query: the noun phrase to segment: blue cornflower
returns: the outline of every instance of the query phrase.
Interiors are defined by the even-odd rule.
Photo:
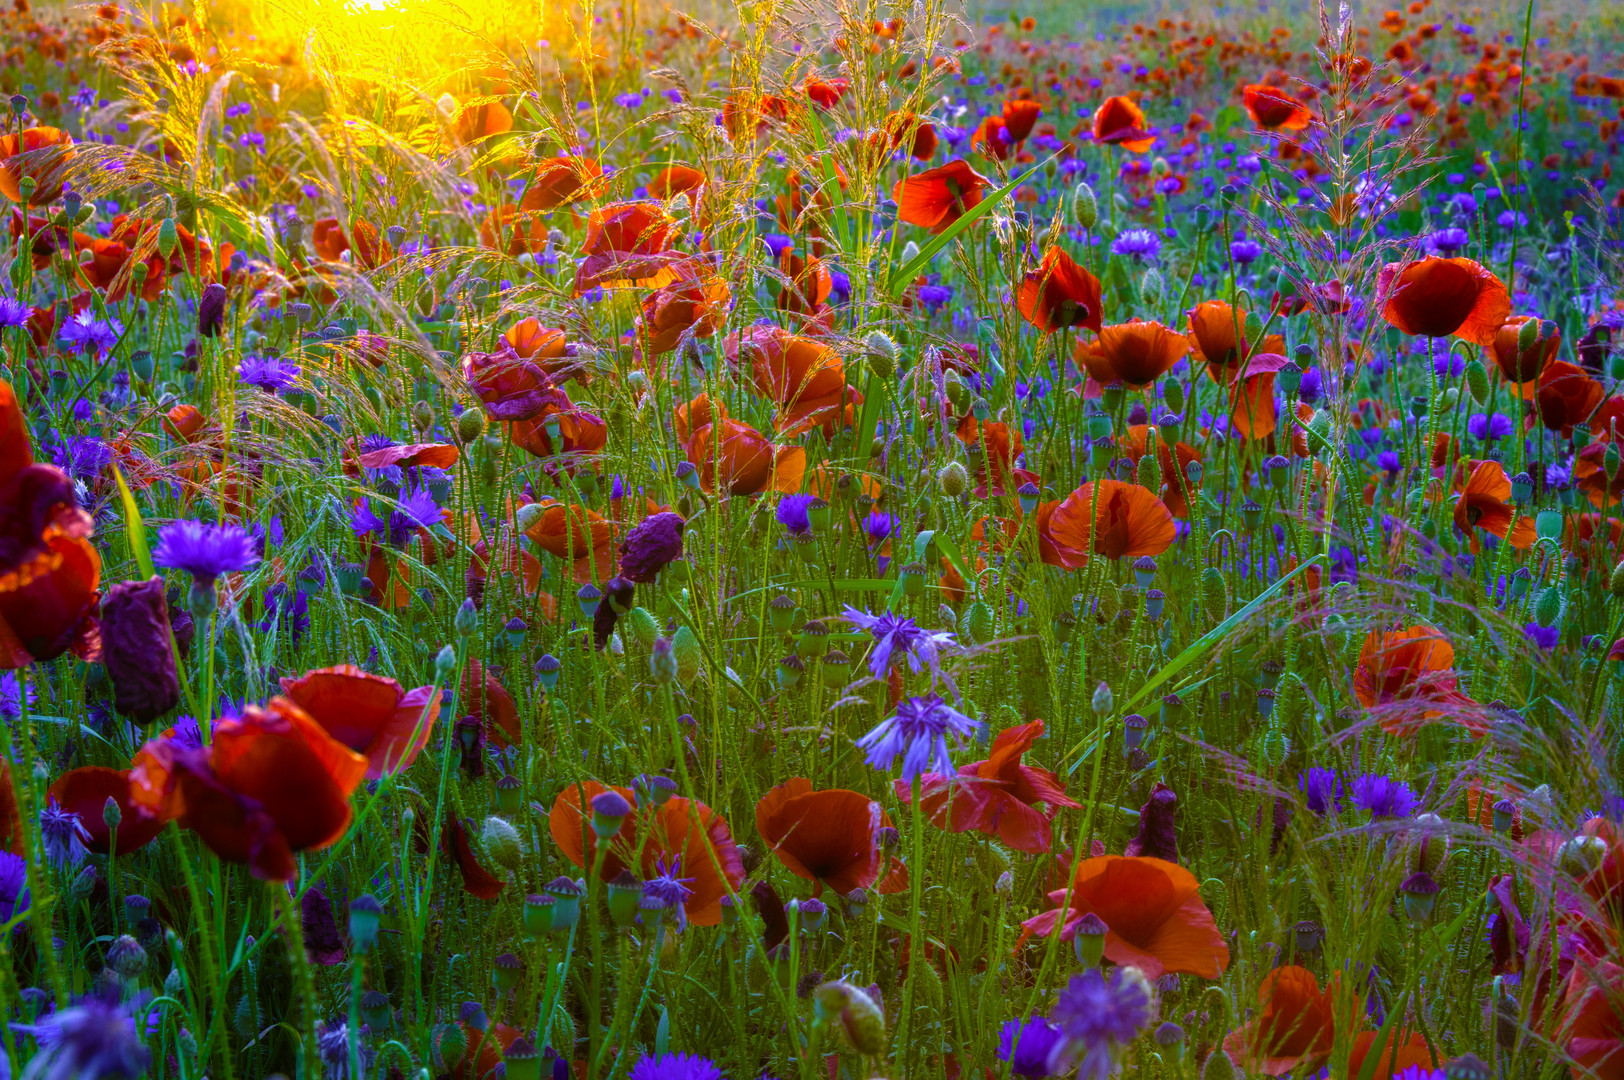
[[[841,615],[844,619],[868,631],[876,641],[867,665],[871,674],[876,679],[884,677],[893,660],[905,655],[913,671],[918,673],[927,665],[935,677],[942,677],[957,696],[953,682],[940,670],[940,657],[943,652],[957,648],[953,633],[925,631],[912,619],[887,611],[875,616],[848,606]]]
[[[1243,238],[1230,242],[1230,255],[1235,263],[1244,266],[1251,264],[1261,255],[1263,250],[1261,245],[1255,241]]]
[[[1006,1021],[1001,1028],[997,1058],[1010,1064],[1011,1076],[1040,1078],[1051,1076],[1048,1063],[1061,1041],[1061,1031],[1039,1015],[1033,1015],[1025,1021],[1017,1020]]]
[[[1159,254],[1162,242],[1159,236],[1151,230],[1142,228],[1126,229],[1111,242],[1111,253],[1143,261],[1153,259]]]
[[[934,313],[953,298],[954,291],[951,286],[936,284],[927,284],[919,287],[918,294],[919,301],[929,312]]]
[[[364,498],[351,510],[351,527],[358,539],[373,534],[384,535],[388,527],[387,519],[381,518],[372,511],[369,498]]]
[[[46,856],[51,864],[58,868],[75,868],[83,862],[87,853],[85,842],[91,838],[78,813],[64,810],[53,796],[39,814],[41,836]]]
[[[1342,793],[1342,782],[1336,769],[1315,766],[1299,775],[1299,789],[1304,793],[1306,807],[1312,813],[1319,816],[1340,811],[1340,797]]]
[[[390,540],[397,547],[403,546],[412,533],[419,529],[428,529],[443,522],[443,517],[440,509],[429,492],[422,487],[403,497],[398,508],[391,513],[389,527]]]
[[[1548,652],[1555,648],[1560,639],[1561,631],[1559,626],[1544,627],[1532,622],[1523,625],[1524,636],[1533,644],[1543,651]]]
[[[897,757],[902,756],[902,781],[909,784],[921,772],[929,770],[945,775],[954,773],[946,739],[951,734],[957,743],[962,743],[965,737],[979,731],[983,725],[951,707],[936,693],[906,699],[899,704],[895,713],[857,740],[856,745],[866,750],[868,765],[884,772],[893,766]]]
[[[1156,1018],[1156,1007],[1149,984],[1137,973],[1118,967],[1107,977],[1097,967],[1072,978],[1061,994],[1049,1021],[1059,1028],[1062,1038],[1048,1064],[1053,1073],[1063,1073],[1075,1067],[1080,1080],[1102,1080],[1114,1074],[1118,1051],[1142,1034]]]
[[[323,1064],[326,1077],[335,1080],[364,1080],[375,1053],[367,1044],[367,1039],[358,1039],[358,1053],[361,1070],[359,1076],[351,1077],[349,1073],[349,1034],[347,1022],[336,1020],[331,1024],[318,1024],[318,1052]]]
[[[11,671],[0,671],[0,720],[10,724],[20,719],[22,714],[23,694],[23,685]],[[36,696],[36,689],[31,682],[27,686],[27,701],[31,708]]]
[[[190,574],[198,586],[211,585],[220,574],[245,571],[258,564],[260,560],[253,537],[242,527],[232,524],[211,524],[190,520],[181,520],[164,527],[159,534],[159,543],[152,555],[154,564],[160,567],[183,570]]]
[[[691,877],[685,878],[679,876],[681,868],[681,857],[677,856],[668,869],[663,858],[656,862],[656,875],[644,882],[643,889],[644,894],[661,901],[670,909],[675,910],[678,933],[687,928],[685,904],[694,891],[688,886],[696,879]]]
[[[864,530],[871,544],[879,543],[891,535],[893,529],[894,521],[892,516],[876,510],[867,515],[864,522]]]
[[[23,1080],[133,1080],[146,1072],[152,1056],[138,1034],[134,1019],[114,1000],[88,994],[73,1005],[47,1014],[31,1025],[13,1024],[13,1031],[33,1036],[39,1048],[23,1073]]]
[[[1457,226],[1444,228],[1433,233],[1427,238],[1426,245],[1431,252],[1443,256],[1450,256],[1467,246],[1470,238],[1466,229]]]
[[[780,499],[776,512],[777,520],[793,534],[808,532],[810,528],[808,509],[817,496],[806,494],[787,495]]]
[[[22,326],[27,322],[30,313],[28,305],[24,302],[11,297],[0,297],[0,328],[5,328]]]
[[[1512,421],[1501,413],[1488,414],[1473,414],[1468,420],[1468,432],[1471,436],[1487,442],[1492,442],[1510,435],[1513,427]]]
[[[1448,1074],[1444,1068],[1433,1069],[1423,1065],[1411,1065],[1394,1073],[1393,1080],[1446,1080]]]
[[[1409,817],[1413,812],[1419,799],[1406,783],[1381,774],[1367,773],[1353,779],[1350,786],[1353,805],[1372,814],[1376,819]]]
[[[663,1056],[646,1055],[633,1066],[628,1075],[630,1080],[723,1080],[723,1073],[711,1060],[696,1055],[680,1054],[667,1054]]]
[[[27,883],[27,865],[23,858],[6,850],[0,850],[0,923],[9,922],[18,914],[27,911],[30,906],[30,894]]]
[[[60,343],[65,350],[76,353],[91,350],[104,357],[117,344],[124,330],[124,325],[116,318],[100,319],[93,310],[87,309],[72,315],[61,331]]]
[[[256,387],[268,393],[274,394],[287,389],[295,384],[301,372],[301,367],[277,357],[244,356],[239,365],[239,380],[244,384]]]

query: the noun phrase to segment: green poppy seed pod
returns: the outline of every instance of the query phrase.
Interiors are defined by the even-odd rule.
[[[348,910],[348,922],[350,936],[357,952],[364,953],[370,951],[376,942],[381,923],[382,907],[379,901],[370,894],[364,894],[350,903]]]
[[[1108,683],[1101,681],[1094,690],[1091,700],[1091,707],[1097,716],[1108,716],[1114,711],[1114,695]]]
[[[1208,1057],[1201,1071],[1201,1080],[1238,1080],[1236,1069],[1232,1061],[1223,1049],[1215,1049]]]
[[[1285,270],[1281,270],[1276,274],[1275,289],[1284,299],[1295,296],[1298,290],[1296,281]]]
[[[1425,871],[1417,871],[1409,876],[1400,886],[1400,891],[1407,916],[1414,925],[1422,925],[1430,921],[1434,912],[1440,887],[1435,879]]]
[[[685,686],[690,684],[698,675],[702,666],[703,653],[700,643],[691,628],[681,625],[671,636],[671,651],[677,666],[677,679]]]
[[[465,598],[455,615],[453,624],[455,632],[463,638],[471,637],[478,627],[478,613],[471,598]]]
[[[1537,625],[1548,628],[1555,625],[1560,617],[1563,605],[1563,599],[1559,586],[1553,585],[1541,592],[1535,604],[1534,619]]]
[[[1165,291],[1165,284],[1162,276],[1156,268],[1150,267],[1144,274],[1140,283],[1140,295],[1145,305],[1154,306],[1161,304]]]
[[[1485,406],[1488,402],[1490,394],[1490,384],[1486,367],[1480,360],[1474,358],[1467,366],[1465,374],[1467,385],[1474,401],[1480,406]]]
[[[864,338],[865,350],[870,360],[870,364],[876,374],[889,378],[895,371],[900,358],[898,347],[892,338],[883,331],[877,330],[871,332]]]
[[[172,218],[164,218],[160,224],[157,235],[156,246],[159,252],[166,261],[171,258],[179,243],[178,231],[176,223]]]
[[[818,986],[813,992],[815,1023],[825,1026],[836,1022],[854,1050],[859,1054],[872,1057],[883,1053],[886,1042],[885,1019],[882,1007],[868,992],[846,981],[833,981]]]
[[[1074,219],[1083,229],[1092,229],[1097,223],[1099,214],[1097,197],[1091,186],[1085,182],[1080,182],[1073,190]]]
[[[494,862],[508,870],[517,870],[523,857],[523,848],[519,832],[512,824],[500,817],[493,815],[485,819],[481,836],[485,852]]]
[[[1553,509],[1543,509],[1536,514],[1535,522],[1537,538],[1544,540],[1559,541],[1563,531],[1564,518],[1561,512]]]
[[[976,600],[967,608],[961,621],[961,630],[973,643],[982,644],[992,640],[994,632],[994,617],[991,608],[981,600]]]
[[[1274,769],[1278,769],[1284,762],[1289,753],[1289,743],[1283,732],[1277,727],[1271,726],[1262,739],[1261,751],[1264,762]]]
[[[660,636],[659,627],[653,615],[641,606],[635,606],[622,618],[623,627],[627,635],[638,644],[646,648],[652,648],[656,639]]]
[[[1541,321],[1531,318],[1521,324],[1518,334],[1518,349],[1521,354],[1531,351],[1541,338]]]
[[[426,433],[433,427],[435,420],[434,410],[428,402],[420,399],[413,404],[413,424],[419,433]]]
[[[943,494],[949,498],[957,498],[967,489],[969,477],[968,471],[963,463],[959,461],[951,461],[940,470],[937,475],[937,482]]]
[[[456,666],[456,650],[449,644],[442,648],[436,657],[435,666],[437,680],[443,682],[450,677]]]

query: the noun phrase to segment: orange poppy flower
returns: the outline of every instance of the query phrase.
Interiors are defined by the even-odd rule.
[[[635,869],[644,880],[658,874],[661,864],[675,876],[691,879],[684,914],[687,922],[703,926],[717,925],[721,918],[721,898],[733,893],[745,878],[741,857],[725,819],[702,803],[678,795],[653,810],[639,805],[634,791],[617,787],[616,791],[634,808],[608,842],[600,877],[607,882],[626,869]],[[595,857],[598,842],[582,803],[589,808],[593,797],[610,789],[597,780],[567,785],[556,798],[549,817],[549,831],[560,852],[578,868],[587,869]],[[641,863],[635,861],[641,849]]]
[[[1047,334],[1062,329],[1085,327],[1100,334],[1102,321],[1101,283],[1093,274],[1079,265],[1064,251],[1056,246],[1046,252],[1038,269],[1026,273],[1018,290],[1017,305],[1025,321]]]
[[[1503,283],[1491,272],[1471,259],[1428,257],[1415,262],[1386,264],[1378,275],[1377,294],[1385,320],[1404,334],[1439,338],[1453,335],[1488,347],[1510,315],[1510,300]]]
[[[1362,1032],[1356,1037],[1350,1050],[1348,1076],[1363,1077],[1367,1080],[1389,1080],[1409,1069],[1418,1068],[1429,1072],[1437,1067],[1439,1060],[1422,1035],[1395,1029],[1388,1032],[1378,1058],[1367,1073],[1365,1069],[1365,1060],[1373,1050],[1381,1033],[1370,1031]]]
[[[898,181],[892,188],[892,198],[897,204],[899,221],[928,229],[934,234],[940,234],[971,209],[980,204],[989,182],[961,159],[955,159],[942,166],[917,173]]]
[[[986,463],[998,479],[1006,478],[1012,473],[1014,459],[1024,451],[1024,441],[1020,431],[1011,429],[1007,423],[999,421],[980,422],[971,414],[965,414],[955,429],[955,436],[967,446],[979,445],[982,449]]]
[[[545,498],[539,505],[543,508],[539,516],[524,530],[524,534],[533,542],[556,557],[570,561],[584,557],[600,547],[610,543],[613,531],[611,524],[594,511],[579,504],[567,505]]]
[[[689,441],[693,432],[714,422],[717,416],[725,420],[729,416],[725,402],[717,402],[714,407],[708,393],[702,392],[690,401],[674,407],[672,419],[673,430],[679,441],[685,444]]]
[[[69,165],[76,156],[71,135],[54,127],[38,126],[0,136],[0,192],[12,204],[22,203],[21,181],[26,177],[34,179],[35,189],[27,202],[30,207],[49,205],[61,196]]]
[[[1586,446],[1580,450],[1573,463],[1573,476],[1575,484],[1598,510],[1604,510],[1618,503],[1624,496],[1624,470],[1620,470],[1609,482],[1605,464],[1605,455],[1610,443],[1598,441]]]
[[[1080,861],[1072,883],[1069,908],[1051,910],[1024,921],[1020,944],[1035,934],[1050,935],[1058,932],[1063,940],[1071,941],[1082,918],[1090,912],[1107,924],[1103,956],[1118,964],[1138,967],[1153,980],[1167,974],[1189,974],[1216,980],[1228,966],[1229,952],[1210,912],[1200,897],[1198,880],[1183,866],[1152,857],[1104,855]],[[1063,887],[1047,894],[1056,905],[1066,902],[1067,890]]]
[[[1143,153],[1154,145],[1155,137],[1148,132],[1144,114],[1137,104],[1127,97],[1114,96],[1105,100],[1095,111],[1092,123],[1093,138],[1098,142],[1119,145],[1130,153]]]
[[[534,254],[544,250],[548,241],[548,226],[539,215],[525,211],[515,204],[505,202],[489,211],[479,225],[480,244],[483,249],[501,252],[511,259],[528,252]]]
[[[180,441],[191,442],[206,425],[206,418],[196,406],[186,403],[182,403],[173,407],[166,413],[162,423],[164,431]]]
[[[132,799],[146,814],[175,820],[195,832],[220,859],[248,864],[255,877],[281,881],[294,879],[298,870],[294,852],[326,847],[341,837],[353,819],[349,796],[367,774],[367,760],[330,737],[319,724],[289,699],[277,697],[262,707],[248,705],[240,717],[220,720],[208,746],[187,746],[170,733],[148,742],[135,756],[130,776]]]
[[[887,861],[878,841],[878,830],[892,824],[878,803],[858,792],[842,789],[813,790],[810,780],[795,778],[769,790],[756,804],[756,830],[781,863],[796,876],[814,882],[814,894],[820,894],[825,884],[842,897],[855,889],[872,887],[884,871]]]
[[[999,161],[1005,160],[1015,152],[1014,141],[1005,127],[1002,117],[997,115],[990,115],[982,119],[970,136],[969,143],[971,148]]]
[[[120,284],[119,278],[131,258],[131,251],[125,244],[75,231],[73,241],[78,263],[79,282],[106,294],[108,301],[116,303],[128,293],[128,277]],[[149,275],[142,288],[143,298],[153,301],[161,294],[164,282],[161,272],[155,279],[149,265]]]
[[[1194,353],[1206,362],[1208,378],[1226,384],[1234,380],[1235,370],[1241,359],[1251,352],[1253,345],[1243,334],[1248,312],[1233,308],[1227,301],[1212,300],[1201,303],[1189,311],[1187,318],[1188,332],[1186,336]],[[1259,346],[1259,352],[1283,354],[1285,350],[1284,338],[1279,335],[1268,335]]]
[[[1512,315],[1497,332],[1487,348],[1504,379],[1515,385],[1524,398],[1533,397],[1534,386],[1545,369],[1555,358],[1560,348],[1561,336],[1559,330],[1547,336],[1542,335],[1526,350],[1519,348],[1520,330],[1526,323],[1539,321],[1534,316]]]
[[[786,494],[799,491],[805,470],[805,451],[803,447],[775,447],[751,426],[736,420],[724,419],[718,432],[709,424],[694,430],[685,448],[687,459],[696,466],[705,492],[715,493],[718,473],[730,495],[753,495],[772,487]]]
[[[426,744],[438,714],[432,685],[405,691],[396,680],[366,672],[349,664],[308,671],[297,678],[285,677],[279,681],[284,694],[307,712],[330,736],[367,759],[367,778],[374,779],[408,769]]]
[[[919,118],[911,112],[901,111],[892,113],[886,120],[885,131],[892,151],[907,146],[911,157],[920,161],[928,161],[934,156],[939,144],[937,133],[933,124]]]
[[[726,281],[715,275],[685,274],[676,281],[652,292],[642,301],[637,326],[645,332],[645,346],[650,356],[658,356],[676,350],[685,334],[697,339],[712,337],[724,317],[732,295]]]
[[[1624,1075],[1624,1023],[1615,1004],[1624,990],[1624,969],[1614,958],[1582,961],[1574,964],[1561,996],[1559,1035],[1572,1062],[1569,1070],[1573,1080],[1615,1080]]]
[[[782,98],[775,95],[763,95],[751,100],[747,94],[733,94],[724,101],[721,111],[724,129],[735,144],[752,135],[758,138],[767,132],[772,122],[785,120],[789,114],[789,104]]]
[[[1420,730],[1427,722],[1448,715],[1479,735],[1487,728],[1482,709],[1459,691],[1453,673],[1454,649],[1439,630],[1423,624],[1396,630],[1371,630],[1365,640],[1353,678],[1353,691],[1363,707],[1375,713],[1384,731],[1404,737]]]
[[[1086,342],[1078,342],[1073,359],[1101,384],[1120,382],[1129,387],[1140,388],[1150,385],[1190,351],[1190,343],[1185,337],[1159,323],[1135,318],[1126,323],[1103,327],[1096,338]]]
[[[693,192],[707,184],[707,176],[700,170],[684,164],[673,164],[661,170],[647,185],[648,193],[656,199],[669,199],[678,194]]]
[[[1477,464],[1468,478],[1462,470],[1457,473],[1456,490],[1458,497],[1454,512],[1455,528],[1469,538],[1470,549],[1474,554],[1482,549],[1477,529],[1492,533],[1519,549],[1527,549],[1535,539],[1534,521],[1529,515],[1518,516],[1515,527],[1511,526],[1514,510],[1508,502],[1511,496],[1511,484],[1503,467],[1498,462],[1482,461]],[[1577,463],[1574,474],[1578,476]]]
[[[1247,439],[1260,440],[1272,435],[1278,425],[1273,391],[1277,372],[1289,362],[1283,355],[1268,353],[1256,353],[1245,362],[1244,371],[1237,372],[1231,385],[1230,423],[1232,430]]]
[[[128,855],[154,840],[168,820],[142,814],[131,796],[130,771],[96,766],[84,766],[64,773],[50,786],[49,795],[65,811],[76,813],[89,835],[84,847],[96,854],[107,855],[114,842],[113,833],[104,819],[105,806],[110,798],[116,803],[121,813],[116,839],[117,856]]]
[[[1141,486],[1110,479],[1086,482],[1068,496],[1054,511],[1047,525],[1054,542],[1070,566],[1082,566],[1091,551],[1111,559],[1159,555],[1169,547],[1177,534],[1173,517],[1166,505],[1153,493]],[[1090,521],[1091,506],[1095,517]]]
[[[1159,471],[1163,481],[1163,487],[1159,497],[1175,518],[1185,519],[1188,515],[1187,491],[1192,494],[1199,490],[1199,484],[1188,480],[1188,464],[1204,460],[1200,452],[1182,441],[1172,448],[1166,440],[1158,436],[1156,443]],[[1149,430],[1147,425],[1131,425],[1119,441],[1119,447],[1124,456],[1137,463],[1148,452]]]
[[[566,342],[564,330],[544,326],[534,317],[527,317],[518,321],[504,334],[503,341],[520,359],[554,359],[564,355]]]
[[[827,80],[808,77],[804,84],[803,89],[808,99],[818,108],[826,111],[835,107],[849,88],[849,81],[841,76]]]
[[[1224,1051],[1245,1072],[1278,1077],[1300,1069],[1310,1074],[1329,1059],[1334,1037],[1333,985],[1321,990],[1313,973],[1295,965],[1278,967],[1266,973],[1258,989],[1259,1008],[1253,1018],[1224,1038]]]
[[[998,839],[1013,849],[1038,855],[1051,850],[1051,823],[1061,808],[1078,808],[1082,805],[1066,796],[1063,781],[1050,771],[1023,763],[1022,758],[1046,728],[1041,719],[1001,731],[993,742],[988,759],[960,766],[954,778],[930,772],[922,775],[921,810],[934,825],[952,832],[978,831]],[[893,787],[901,803],[911,802],[911,786],[898,779]]]
[[[792,247],[784,247],[779,256],[780,269],[789,282],[779,289],[775,305],[781,310],[804,315],[815,315],[824,308],[833,290],[833,275],[824,262],[816,257],[801,258]]]
[[[448,807],[441,833],[441,849],[458,867],[464,891],[479,899],[494,900],[506,886],[505,875],[494,874],[479,862],[469,836],[472,822],[463,823]],[[427,848],[427,843],[423,842],[422,847]]]
[[[0,669],[20,668],[56,658],[71,648],[82,658],[94,658],[101,646],[94,613],[99,597],[100,556],[88,539],[94,527],[90,516],[79,507],[72,481],[57,467],[35,463],[25,420],[11,385],[0,380]]]
[[[1564,438],[1571,438],[1575,424],[1587,423],[1606,397],[1603,385],[1581,368],[1568,361],[1551,361],[1539,376],[1534,397],[1538,421],[1551,431],[1560,431]],[[1530,415],[1525,422],[1531,427],[1535,422],[1535,416]]]
[[[392,260],[395,254],[392,247],[380,238],[377,228],[370,222],[361,218],[354,219],[347,234],[335,216],[316,220],[312,227],[312,245],[317,254],[326,262],[338,262],[345,251],[350,252],[352,265],[359,270],[373,270]]]
[[[585,258],[577,270],[574,293],[579,296],[594,287],[612,288],[637,287],[658,288],[677,280],[681,258],[666,252],[677,231],[676,223],[657,202],[636,201],[609,204],[595,209],[589,215],[582,250]]]
[[[1243,88],[1243,104],[1251,118],[1258,126],[1268,130],[1300,131],[1306,128],[1312,120],[1312,114],[1303,103],[1282,89],[1262,84],[1250,84]]]
[[[752,327],[729,342],[725,350],[742,362],[748,361],[756,390],[777,404],[788,425],[842,404],[846,387],[843,361],[832,348],[813,338],[789,334],[777,326]]]
[[[54,224],[45,218],[24,214],[20,209],[13,207],[10,219],[10,235],[14,242],[22,240],[26,232],[32,264],[35,270],[43,270],[49,268],[52,258],[59,254],[73,250],[73,236],[67,227]]]
[[[555,454],[586,455],[602,452],[607,443],[608,426],[601,417],[579,408],[546,406],[535,416],[509,423],[509,436],[515,445],[540,458],[550,457]]]
[[[1037,102],[1023,99],[1011,99],[1004,102],[1002,109],[1002,122],[1010,141],[1017,144],[1022,143],[1030,136],[1038,118],[1041,114],[1041,107]]]
[[[519,199],[519,209],[529,213],[541,213],[587,197],[597,190],[603,177],[603,167],[590,157],[552,157],[536,162],[535,174]]]
[[[475,104],[462,105],[457,109],[452,122],[452,132],[460,143],[469,144],[507,133],[513,129],[513,116],[504,104],[496,99]]]

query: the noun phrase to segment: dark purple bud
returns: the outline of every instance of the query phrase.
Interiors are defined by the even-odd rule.
[[[181,692],[171,641],[169,611],[162,580],[156,577],[141,582],[119,582],[110,588],[101,605],[101,628],[104,664],[114,686],[114,701],[117,711],[136,723],[145,724],[172,710],[180,702]]]
[[[674,512],[664,512],[647,517],[630,531],[620,545],[620,571],[623,578],[639,583],[652,584],[661,570],[670,563],[682,556],[684,519]]]
[[[1174,816],[1178,800],[1173,790],[1159,781],[1155,786],[1149,799],[1141,809],[1138,834],[1127,846],[1125,854],[1129,856],[1147,856],[1178,863],[1178,855]]]
[[[204,288],[198,307],[198,333],[200,337],[211,338],[218,338],[222,333],[227,297],[227,291],[224,285],[214,281]]]
[[[302,924],[306,953],[309,963],[325,966],[333,966],[343,962],[345,954],[342,939],[339,933],[330,902],[320,888],[313,886],[305,892],[301,902]]]

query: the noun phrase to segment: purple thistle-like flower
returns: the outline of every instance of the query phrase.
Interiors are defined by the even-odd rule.
[[[0,297],[0,328],[20,327],[26,323],[30,313],[28,305],[21,301],[11,297]]]
[[[287,389],[295,384],[302,370],[299,366],[277,357],[244,356],[239,365],[239,381],[246,385],[254,386],[268,393],[277,393]]]
[[[1117,1050],[1142,1034],[1155,1019],[1157,1011],[1151,990],[1143,978],[1116,967],[1108,977],[1096,968],[1072,978],[1061,994],[1050,1020],[1061,1031],[1062,1041],[1057,1045],[1049,1063],[1052,1073],[1063,1073],[1076,1066],[1078,1077],[1103,1080],[1114,1072]]]
[[[71,316],[60,332],[60,343],[66,351],[77,352],[93,351],[104,357],[117,344],[124,330],[124,325],[117,318],[99,319],[94,310],[87,309]]]
[[[694,891],[688,886],[696,879],[680,877],[681,857],[677,856],[668,868],[663,858],[657,861],[655,875],[643,883],[643,891],[645,895],[663,902],[665,906],[675,911],[678,933],[688,928],[685,903]]]
[[[52,796],[39,814],[41,837],[47,859],[56,868],[74,868],[82,863],[87,853],[85,842],[91,839],[87,829],[76,812],[64,810]]]
[[[1060,1030],[1040,1016],[1034,1014],[1025,1021],[1017,1020],[1006,1021],[1001,1028],[998,1059],[1010,1063],[1010,1075],[1017,1077],[1041,1078],[1050,1076],[1048,1062],[1062,1039]]]
[[[1318,816],[1323,816],[1328,812],[1340,812],[1340,797],[1342,793],[1342,782],[1336,769],[1317,767],[1310,768],[1299,775],[1299,789],[1304,793],[1307,809]]]
[[[358,538],[374,534],[381,535],[386,534],[388,527],[387,520],[379,517],[371,508],[369,498],[364,498],[351,511],[351,528]]]
[[[71,1006],[48,1013],[32,1025],[14,1024],[13,1031],[32,1036],[39,1047],[22,1075],[27,1080],[133,1080],[146,1072],[152,1056],[137,1032],[135,1021],[117,1001],[89,994]]]
[[[658,1057],[651,1054],[643,1057],[630,1069],[629,1080],[723,1080],[723,1073],[711,1060],[696,1055],[680,1054],[668,1054]]]
[[[1159,254],[1162,244],[1160,237],[1153,230],[1141,228],[1126,229],[1114,239],[1110,246],[1113,254],[1130,257],[1138,261],[1153,259]]]
[[[673,512],[664,512],[647,517],[629,532],[619,547],[621,576],[631,581],[647,584],[655,583],[658,575],[668,564],[682,556],[685,521],[681,515]]]
[[[878,511],[872,511],[866,518],[864,522],[864,530],[871,544],[878,544],[891,535],[894,525],[894,521],[891,515]]]
[[[396,547],[403,547],[412,533],[419,529],[429,529],[443,522],[442,512],[427,489],[421,488],[403,496],[397,509],[391,512],[388,532],[390,541]]]
[[[810,525],[808,509],[817,496],[806,494],[794,494],[781,497],[776,510],[776,518],[792,535],[809,531]]]
[[[19,913],[27,911],[30,906],[30,893],[27,883],[27,865],[22,857],[5,850],[0,850],[0,922],[9,922]]]
[[[906,699],[899,704],[895,713],[857,740],[856,745],[866,750],[868,765],[882,771],[890,770],[898,756],[902,756],[902,780],[909,784],[920,772],[933,771],[947,776],[954,773],[947,743],[949,734],[959,743],[982,728],[982,724],[952,708],[934,692]]]
[[[1513,427],[1512,421],[1501,413],[1488,414],[1473,414],[1467,421],[1468,433],[1475,438],[1487,441],[1496,441],[1511,434]]]
[[[15,675],[8,671],[0,671],[0,720],[10,724],[20,719],[22,715],[23,695],[23,685]],[[31,681],[27,686],[27,701],[31,708],[36,696],[36,690]]]
[[[211,585],[220,574],[246,571],[260,562],[253,536],[241,527],[233,524],[211,524],[190,520],[181,520],[164,527],[160,532],[158,545],[152,554],[154,564],[163,568],[184,570],[201,586]]]
[[[1561,637],[1561,626],[1544,627],[1532,622],[1524,624],[1523,629],[1524,636],[1533,644],[1543,651],[1548,652],[1555,648]]]
[[[874,615],[849,606],[842,612],[842,618],[868,631],[876,641],[868,661],[869,672],[876,679],[883,678],[893,662],[905,655],[912,670],[917,673],[928,667],[934,678],[942,678],[957,699],[956,685],[940,668],[940,658],[943,653],[958,648],[953,633],[942,631],[926,631],[912,619],[887,611]]]
[[[1411,816],[1419,799],[1409,786],[1403,782],[1381,774],[1365,773],[1351,781],[1351,794],[1353,805],[1372,814],[1373,818],[1401,818]]]

